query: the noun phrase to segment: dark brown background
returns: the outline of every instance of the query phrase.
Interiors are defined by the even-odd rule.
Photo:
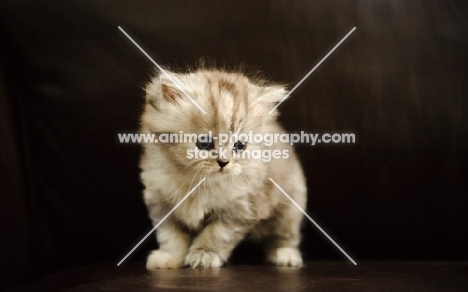
[[[118,144],[117,133],[136,131],[143,95],[141,88],[148,79],[153,66],[116,27],[121,26],[137,40],[157,62],[173,69],[195,64],[200,57],[217,60],[220,64],[235,65],[243,63],[262,71],[269,79],[294,85],[343,37],[356,25],[356,30],[280,108],[283,123],[289,131],[356,133],[357,143],[352,145],[299,146],[298,151],[308,178],[309,196],[308,213],[356,260],[468,260],[467,169],[468,17],[466,1],[370,1],[121,1],[10,1],[0,2],[0,146],[1,282],[8,286],[64,267],[98,261],[118,262],[151,227],[141,197],[141,186],[138,180],[138,146]],[[347,261],[311,224],[305,223],[303,249],[307,260],[332,259]],[[139,248],[129,260],[141,259],[155,244],[154,237]],[[236,262],[257,255],[258,248],[244,248],[233,257]]]

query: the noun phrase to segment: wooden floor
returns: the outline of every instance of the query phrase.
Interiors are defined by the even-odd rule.
[[[49,292],[62,291],[166,291],[317,291],[468,291],[468,263],[422,262],[363,262],[355,266],[348,262],[310,262],[300,269],[258,265],[232,265],[213,270],[187,269],[151,272],[145,271],[143,263],[125,263],[120,267],[113,265],[99,265],[76,268],[52,275],[12,291],[45,291]]]

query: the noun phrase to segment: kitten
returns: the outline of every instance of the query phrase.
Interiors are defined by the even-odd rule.
[[[231,141],[224,144],[213,138],[210,143],[199,140],[191,143],[143,143],[144,150],[141,159],[141,178],[145,188],[143,196],[154,226],[202,179],[207,178],[156,230],[159,249],[152,251],[147,260],[147,269],[173,269],[185,266],[207,268],[217,268],[224,264],[238,243],[245,238],[264,242],[267,261],[282,266],[301,266],[302,260],[298,247],[300,242],[300,225],[303,215],[269,179],[273,178],[304,210],[306,203],[306,190],[305,179],[299,162],[289,144],[279,142],[269,146],[251,141]],[[141,133],[162,134],[194,133],[201,136],[210,133],[214,137],[221,134],[234,133],[284,133],[277,121],[277,112],[267,113],[287,94],[284,87],[251,80],[242,74],[215,70],[202,69],[195,72],[180,74],[165,71],[153,78],[146,88],[146,102],[141,120]],[[261,151],[278,149],[289,153],[289,159],[280,158],[265,162],[261,159],[239,157],[239,152],[256,149]],[[197,148],[211,150],[228,149],[226,155],[217,159],[195,157],[190,160],[187,154]],[[203,113],[186,95],[192,98],[207,114]]]

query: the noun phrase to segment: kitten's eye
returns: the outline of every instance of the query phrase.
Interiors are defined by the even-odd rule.
[[[200,150],[204,150],[213,149],[214,147],[214,146],[213,142],[208,139],[208,137],[204,137],[203,139],[198,139],[196,145]]]
[[[247,146],[247,142],[242,141],[238,141],[234,144],[233,149],[235,151],[241,151],[245,150]]]

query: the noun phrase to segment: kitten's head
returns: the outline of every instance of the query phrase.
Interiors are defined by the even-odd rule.
[[[208,176],[220,176],[230,174],[242,174],[246,168],[261,164],[262,160],[234,157],[242,150],[263,149],[262,144],[256,144],[251,141],[230,141],[222,143],[218,138],[222,135],[236,134],[261,133],[276,123],[277,112],[267,113],[285,96],[287,91],[283,86],[266,84],[265,82],[253,81],[242,74],[225,72],[216,70],[201,70],[193,73],[178,74],[166,71],[157,75],[146,87],[146,104],[142,119],[142,133],[156,133],[162,138],[161,134],[181,137],[181,134],[212,135],[208,141],[202,139],[189,141],[179,141],[175,143],[160,143],[156,145],[146,145],[146,147],[159,147],[167,156],[181,171],[198,172]],[[219,156],[212,158],[204,156],[200,150],[211,151],[212,156],[217,152]]]

